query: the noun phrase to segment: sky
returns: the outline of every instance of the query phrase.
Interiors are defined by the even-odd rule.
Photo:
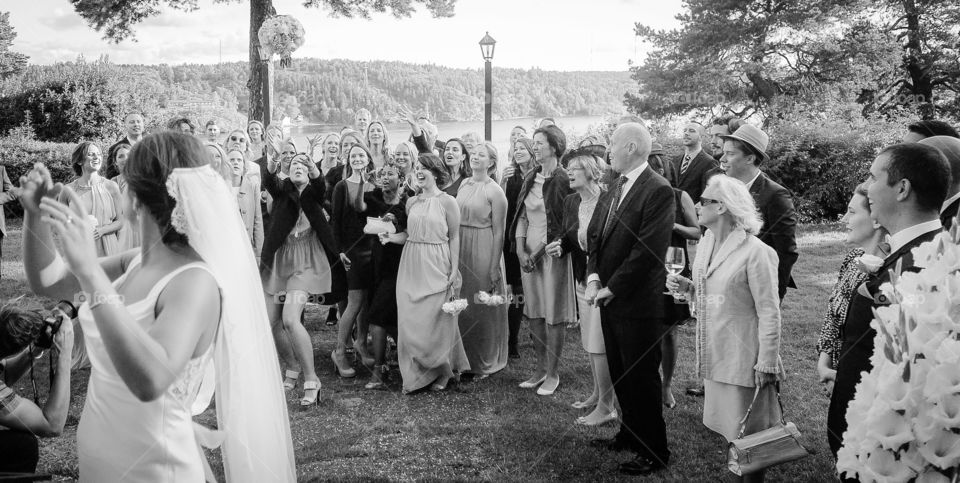
[[[421,6],[412,18],[396,19],[390,14],[372,15],[372,20],[331,18],[328,10],[302,7],[302,0],[273,0],[279,14],[294,15],[306,29],[306,42],[292,57],[341,58],[356,60],[389,60],[464,68],[480,68],[483,63],[478,43],[487,31],[497,41],[493,64],[502,67],[567,71],[584,70],[627,71],[630,61],[642,61],[647,47],[632,34],[635,21],[657,28],[674,28],[680,24],[673,17],[681,11],[681,0],[457,0],[454,18],[435,19]],[[112,62],[151,64],[211,63],[247,60],[249,3],[214,4],[212,0],[198,0],[199,10],[186,12],[165,8],[162,14],[140,24],[135,30],[138,40],[113,44],[103,40],[73,9],[69,0],[6,0],[0,11],[10,11],[10,20],[18,35],[11,49],[30,56],[30,63],[43,64],[75,60],[80,53],[92,60],[106,53]]]

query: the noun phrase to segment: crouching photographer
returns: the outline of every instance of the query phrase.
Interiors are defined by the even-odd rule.
[[[72,305],[62,301],[46,318],[40,313],[11,305],[0,308],[0,472],[23,473],[34,473],[38,462],[39,452],[37,437],[50,437],[59,435],[64,427],[69,408],[71,359],[74,340],[73,326],[70,319],[76,315]],[[42,356],[46,349],[51,349],[51,385],[45,404],[41,407],[33,402],[17,395],[11,387],[32,367],[33,360]],[[34,390],[36,398],[36,386],[34,380]]]

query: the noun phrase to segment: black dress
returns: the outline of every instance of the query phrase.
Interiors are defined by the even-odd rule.
[[[665,317],[663,320],[666,325],[676,325],[688,319],[691,315],[688,302],[676,303],[672,295],[666,295],[665,310]],[[685,265],[680,275],[689,279],[692,277],[691,263],[687,248],[687,239],[675,231],[671,234],[671,247],[681,247],[684,254],[684,261]],[[675,197],[676,208],[675,217],[675,223],[686,226],[682,202],[682,198],[683,190],[673,188]]]
[[[828,412],[827,431],[828,442],[834,458],[842,445],[842,437],[847,428],[846,414],[848,405],[855,395],[856,385],[860,382],[861,372],[873,369],[870,359],[873,352],[875,332],[869,325],[873,318],[872,310],[874,303],[873,299],[866,297],[855,291],[850,302],[842,331],[842,346],[837,365],[837,372]]]
[[[374,277],[371,297],[367,315],[370,324],[382,327],[395,335],[397,328],[397,313],[396,282],[403,246],[395,243],[380,244],[378,239],[373,245],[372,252],[372,261]],[[401,193],[399,202],[395,205],[390,205],[384,202],[382,190],[378,188],[364,196],[368,208],[365,214],[372,217],[382,217],[389,213],[395,215],[397,233],[405,232],[407,221],[405,209],[407,198],[405,194]]]
[[[354,184],[356,189],[363,189],[366,184],[360,185],[345,179],[336,184],[333,197],[333,207],[331,218],[333,233],[341,252],[346,254],[350,261],[350,267],[347,271],[347,285],[349,290],[367,290],[371,288],[373,280],[373,273],[371,261],[373,243],[378,242],[377,236],[365,234],[363,229],[366,224],[366,214],[356,211],[354,199],[352,200],[350,184]]]

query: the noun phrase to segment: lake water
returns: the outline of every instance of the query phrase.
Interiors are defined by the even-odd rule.
[[[506,158],[506,153],[508,148],[510,131],[516,126],[520,125],[526,128],[528,133],[532,135],[534,122],[540,118],[527,118],[496,120],[492,121],[492,141],[497,147],[501,160]],[[582,136],[593,125],[603,122],[603,116],[574,116],[556,118],[556,123],[568,137],[575,136]],[[455,137],[459,137],[468,132],[475,132],[483,137],[483,121],[463,121],[461,122],[441,122],[437,125],[439,133],[439,139],[444,140]],[[297,143],[298,148],[302,149],[308,144],[306,138],[321,133],[339,132],[343,125],[307,125],[291,127],[291,135]],[[401,141],[409,138],[411,132],[408,124],[404,123],[387,124],[390,144],[394,147]]]

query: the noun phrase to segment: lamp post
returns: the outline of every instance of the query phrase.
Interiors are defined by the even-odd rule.
[[[484,123],[484,136],[486,141],[491,141],[492,135],[492,70],[491,63],[494,53],[496,41],[487,32],[483,38],[479,43],[481,48],[482,55],[485,61],[485,97],[484,104],[485,108]]]
[[[263,117],[262,121],[265,128],[271,124],[272,116],[272,68],[271,53],[262,47],[258,47],[258,49],[262,65],[256,68],[261,68],[262,88],[263,110]]]

